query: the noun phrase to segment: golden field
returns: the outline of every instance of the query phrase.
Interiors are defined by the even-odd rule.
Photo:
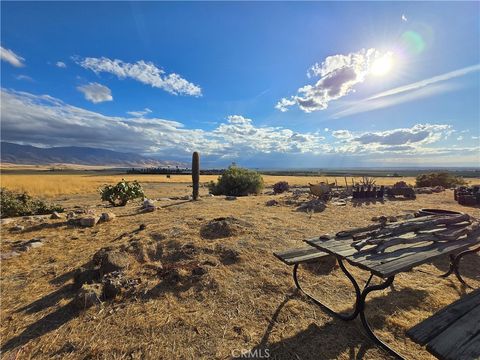
[[[98,193],[98,189],[107,184],[114,184],[123,179],[130,180],[137,180],[143,184],[187,184],[192,182],[190,175],[173,175],[168,179],[166,175],[116,174],[99,174],[85,173],[65,174],[38,172],[39,173],[31,172],[27,174],[2,174],[0,177],[1,186],[16,191],[26,191],[31,195],[43,197],[56,197],[64,195],[81,194],[89,194]],[[337,180],[338,186],[345,186],[345,180],[343,177],[323,176],[278,176],[264,175],[263,178],[266,186],[270,186],[279,181],[286,181],[291,185],[306,186],[310,183],[326,182],[333,183]],[[415,177],[376,177],[376,185],[392,185],[396,182],[401,180],[411,184],[415,183]],[[207,183],[218,178],[216,175],[204,175],[200,177],[200,183]],[[352,179],[356,182],[362,179],[360,177],[347,177],[348,186],[351,186]],[[478,182],[478,179],[470,178],[465,179],[468,183]]]
[[[374,346],[365,335],[358,319],[347,323],[334,319],[294,291],[291,269],[273,256],[273,251],[302,246],[305,238],[370,224],[372,216],[401,214],[423,208],[442,208],[466,212],[480,219],[480,209],[463,207],[454,202],[452,191],[428,195],[418,195],[416,200],[387,200],[383,203],[349,203],[343,207],[328,204],[323,212],[312,214],[301,213],[288,206],[265,207],[266,200],[283,200],[289,194],[250,196],[227,202],[223,196],[207,197],[206,188],[201,188],[201,201],[158,201],[159,210],[149,213],[139,213],[140,201],[113,209],[100,202],[96,188],[105,183],[113,183],[122,178],[140,180],[149,198],[180,196],[191,193],[189,176],[174,176],[170,179],[160,175],[131,176],[117,175],[2,175],[2,186],[43,196],[54,197],[70,211],[79,206],[98,212],[111,211],[118,215],[114,221],[88,228],[68,227],[64,219],[55,220],[19,219],[2,227],[1,252],[9,251],[15,241],[43,237],[45,245],[14,258],[2,261],[0,334],[3,359],[233,359],[238,350],[269,349],[270,359],[389,359],[388,355]],[[371,295],[367,302],[367,313],[377,334],[390,345],[409,359],[434,359],[426,350],[407,339],[406,330],[470,291],[453,277],[439,278],[448,268],[448,259],[444,257],[397,276],[393,287]],[[133,262],[129,270],[141,279],[142,293],[132,298],[107,301],[80,312],[72,309],[71,302],[76,293],[71,286],[75,271],[89,262],[100,248],[128,245],[133,242],[162,247],[164,253],[159,261]],[[332,262],[324,259],[318,268],[302,268],[301,275],[310,290],[337,310],[348,310],[353,299],[349,282]],[[184,248],[195,249],[190,260],[204,264],[207,272],[199,283],[166,284],[154,269],[168,263],[170,255],[183,254]],[[244,230],[231,237],[212,240],[201,236],[201,228],[213,218],[231,216],[250,224]],[[480,256],[476,254],[462,259],[461,272],[473,288],[480,287]],[[264,176],[267,185],[283,179],[292,184],[304,185],[325,178]],[[219,262],[217,252],[220,246],[239,252],[239,261],[234,263]],[[365,281],[369,274],[349,265],[354,276]],[[397,182],[398,178],[377,178],[378,183]],[[23,232],[11,232],[13,225],[25,225]],[[202,177],[201,181],[206,182],[217,177]],[[140,223],[146,226],[144,230],[138,231]]]

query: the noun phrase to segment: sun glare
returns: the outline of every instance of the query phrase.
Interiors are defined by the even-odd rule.
[[[372,74],[377,76],[381,76],[385,75],[390,72],[393,66],[393,58],[392,54],[389,53],[380,58],[373,62],[371,69]]]

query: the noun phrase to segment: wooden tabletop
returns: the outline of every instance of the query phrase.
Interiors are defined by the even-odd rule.
[[[346,260],[351,264],[357,266],[378,276],[384,278],[409,270],[416,266],[426,263],[437,257],[459,252],[467,249],[473,245],[480,243],[480,231],[477,231],[467,237],[452,241],[442,242],[425,241],[413,244],[402,244],[393,246],[382,253],[374,253],[364,251],[360,252],[352,246],[353,238],[338,238],[328,239],[316,238],[305,240],[306,243],[318,249],[340,257]]]
[[[475,360],[480,359],[480,289],[476,290],[444,308],[435,314],[409,330],[407,334],[412,340],[422,345],[427,345],[427,350],[440,359],[451,360]]]

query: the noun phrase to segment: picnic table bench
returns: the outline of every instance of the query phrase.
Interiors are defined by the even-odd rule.
[[[480,359],[480,289],[478,289],[442,309],[432,316],[407,331],[407,335],[414,341],[422,345],[426,345],[427,350],[440,359],[445,360],[465,360]]]
[[[468,236],[458,240],[443,242],[425,240],[420,242],[399,244],[391,247],[387,251],[376,253],[365,251],[358,251],[354,246],[354,237],[344,237],[340,238],[321,236],[304,241],[312,248],[295,249],[273,254],[288,265],[294,265],[293,274],[296,287],[305,294],[308,298],[321,307],[329,314],[346,321],[353,320],[359,316],[367,335],[379,346],[397,358],[403,359],[403,357],[378,338],[371,328],[365,314],[366,300],[369,293],[382,290],[392,285],[397,274],[408,271],[417,266],[430,262],[434,259],[443,256],[451,256],[451,270],[461,279],[458,269],[458,264],[461,257],[467,253],[476,252],[479,248],[472,248],[480,244],[480,229]],[[352,312],[342,313],[335,311],[301,288],[297,275],[299,265],[305,262],[316,261],[327,255],[336,257],[340,268],[352,284],[355,292],[355,301]],[[356,278],[345,267],[345,262],[370,272],[370,276],[361,290]],[[375,276],[381,279],[380,284],[370,285],[371,280]]]

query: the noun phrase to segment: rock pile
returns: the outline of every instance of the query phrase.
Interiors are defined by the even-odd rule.
[[[234,217],[220,217],[222,218],[217,218],[210,221],[201,228],[200,234],[202,238],[209,239],[214,239],[225,238],[237,235],[243,232],[247,228],[251,226],[250,224],[242,220],[238,219]]]

